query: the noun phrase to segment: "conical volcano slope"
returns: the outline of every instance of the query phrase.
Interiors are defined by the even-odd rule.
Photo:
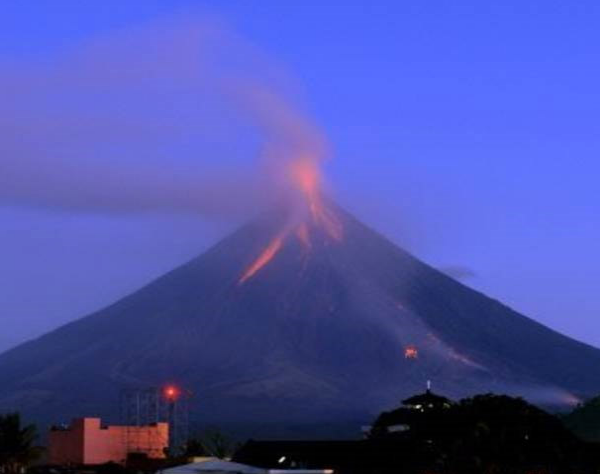
[[[145,387],[175,381],[192,390],[194,417],[213,422],[239,421],[312,422],[364,418],[397,404],[399,399],[423,388],[426,380],[432,379],[437,391],[453,397],[488,391],[519,393],[545,403],[571,403],[576,397],[600,392],[600,351],[554,332],[429,267],[339,209],[331,208],[344,235],[336,235],[315,219],[282,231],[280,214],[268,214],[246,225],[204,254],[109,307],[0,355],[0,410],[19,409],[38,419],[57,421],[76,415],[116,416],[119,391],[124,387]]]

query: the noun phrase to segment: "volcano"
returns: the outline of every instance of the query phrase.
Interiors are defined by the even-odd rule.
[[[283,211],[270,212],[256,218],[200,256],[110,306],[0,355],[0,411],[19,409],[31,418],[58,422],[72,416],[93,415],[116,417],[119,391],[124,388],[156,386],[170,381],[192,390],[192,414],[198,420],[214,423],[313,423],[371,419],[382,410],[397,406],[400,399],[423,389],[430,379],[436,391],[453,398],[483,392],[522,394],[537,403],[564,405],[600,391],[600,350],[564,336],[479,293],[423,263],[330,202],[325,213],[292,225],[281,226],[290,219]]]

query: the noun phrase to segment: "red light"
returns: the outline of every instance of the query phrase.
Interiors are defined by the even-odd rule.
[[[178,388],[174,386],[170,385],[164,388],[164,395],[167,399],[172,401],[176,400],[179,396],[180,392]]]

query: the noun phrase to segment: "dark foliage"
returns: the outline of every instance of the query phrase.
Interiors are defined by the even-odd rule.
[[[563,417],[564,424],[582,439],[587,441],[600,443],[600,395],[579,406],[569,414]]]
[[[198,440],[202,448],[204,455],[223,459],[231,456],[237,447],[235,442],[231,438],[216,427],[210,427],[204,432],[203,432]]]
[[[22,426],[20,416],[17,412],[0,416],[0,472],[4,474],[16,474],[21,472],[41,455],[41,449],[33,444],[37,437],[37,431],[34,425],[30,425]]]
[[[208,452],[207,452],[201,439],[197,438],[192,438],[187,441],[183,449],[182,457],[192,457],[209,456]]]
[[[525,473],[549,474],[570,473],[597,473],[600,466],[600,451],[581,441],[565,427],[557,417],[551,415],[519,398],[487,394],[465,399],[447,408],[421,412],[417,410],[402,409],[382,414],[375,423],[372,434],[373,438],[397,438],[399,445],[409,441],[431,446],[434,457],[429,468],[434,472],[469,474],[494,473],[510,474]],[[403,422],[411,427],[407,432],[388,433],[384,427]]]
[[[598,474],[600,470],[600,448],[582,441],[564,427],[561,420],[519,398],[486,394],[451,403],[406,406],[379,416],[374,425],[369,439],[352,441],[249,441],[233,456],[236,461],[266,468],[299,468],[318,469],[331,468],[339,474],[525,474]],[[388,430],[399,425],[406,426],[404,430]]]

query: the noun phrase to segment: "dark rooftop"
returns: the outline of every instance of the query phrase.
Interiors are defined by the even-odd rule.
[[[364,440],[342,441],[248,441],[233,457],[232,461],[269,469],[303,468],[308,469],[333,469],[336,474],[355,474],[371,472],[388,473],[412,472],[408,468],[425,467],[424,463],[431,458],[429,451],[431,447],[425,444],[409,440],[366,439]]]
[[[427,389],[425,393],[419,394],[411,397],[402,401],[403,405],[413,407],[420,405],[424,407],[437,407],[450,406],[453,402],[449,399],[440,395],[434,394],[431,390]]]

